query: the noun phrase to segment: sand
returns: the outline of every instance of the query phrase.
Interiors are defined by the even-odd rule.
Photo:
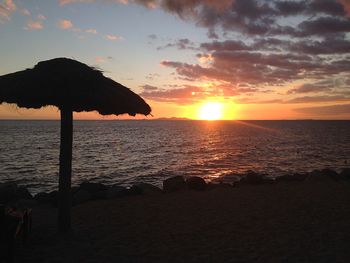
[[[76,206],[72,211],[74,231],[68,238],[56,235],[56,208],[44,206],[36,207],[33,213],[34,224],[29,244],[17,250],[17,262],[350,262],[350,182],[326,180],[318,182],[284,182],[268,185],[232,187],[222,187],[202,192],[187,191],[151,196],[134,196],[110,200],[94,201]]]

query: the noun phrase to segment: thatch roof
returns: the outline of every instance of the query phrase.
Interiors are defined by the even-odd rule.
[[[71,59],[63,58],[58,58],[40,62],[33,68],[1,76],[0,77],[0,103],[16,103],[19,107],[32,108],[39,108],[50,105],[58,106],[58,108],[69,107],[74,111],[78,112],[85,111],[97,111],[103,115],[113,114],[117,115],[126,113],[133,116],[138,113],[146,115],[150,114],[151,110],[150,106],[140,97],[124,86],[104,76],[101,72],[82,63]]]

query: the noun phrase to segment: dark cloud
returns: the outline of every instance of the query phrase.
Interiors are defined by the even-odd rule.
[[[315,115],[315,116],[324,115],[334,116],[337,115],[340,117],[342,117],[338,115],[345,115],[348,117],[350,113],[350,104],[342,104],[338,105],[323,106],[313,107],[309,107],[293,109],[296,111],[304,114]]]
[[[158,47],[157,50],[161,50],[169,48],[176,48],[180,50],[186,50],[184,49],[192,50],[196,50],[195,44],[188,39],[186,38],[182,39],[179,39],[171,43],[169,43],[163,46]]]
[[[340,95],[334,96],[336,95],[325,95],[321,96],[306,96],[298,97],[291,99],[286,99],[288,100],[282,99],[261,100],[257,100],[256,98],[249,97],[245,97],[239,98],[239,99],[235,101],[242,104],[294,104],[323,103],[327,103],[346,102],[350,102],[350,97],[348,96]]]
[[[211,43],[202,43],[200,47],[205,50],[208,51],[224,50],[227,51],[234,51],[251,50],[251,47],[247,46],[244,42],[236,40],[226,40],[228,41],[218,42],[220,41],[215,41]]]
[[[194,101],[199,100],[207,96],[208,94],[203,88],[194,86],[186,86],[182,88],[177,88],[169,90],[146,90],[140,94],[140,95],[145,98],[157,101],[165,102],[169,102],[181,104],[188,104],[193,102]]]
[[[350,97],[342,96],[330,96],[324,95],[326,96],[309,96],[299,97],[285,101],[283,102],[286,103],[290,104],[305,103],[311,103],[330,102],[335,102],[350,101]]]
[[[226,31],[237,31],[250,35],[290,35],[302,37],[307,37],[311,35],[323,35],[327,33],[346,32],[350,31],[350,22],[346,12],[349,5],[347,0],[302,0],[298,1],[266,0],[224,0],[220,1],[206,0],[134,0],[144,6],[159,7],[168,12],[175,14],[185,20],[191,20],[195,22],[199,25],[209,29],[208,35],[214,38],[217,38],[214,28],[218,27]],[[300,23],[294,26],[287,26],[280,22],[281,18],[289,17],[292,16],[298,16],[304,19]]]
[[[300,32],[296,32],[295,35],[298,36],[302,36],[307,37],[313,35],[317,35],[322,36],[328,34],[332,34],[346,32],[350,32],[350,20],[347,18],[342,18],[330,16],[326,16],[328,17],[321,17],[311,20],[304,21],[300,23],[298,29],[299,27]]]
[[[334,88],[334,84],[333,81],[319,81],[321,82],[310,83],[306,83],[299,86],[295,88],[288,90],[287,94],[293,94],[312,93],[316,93],[328,91],[332,90]]]
[[[148,38],[152,40],[156,40],[158,38],[156,34],[151,34],[147,36],[149,37]]]
[[[159,88],[151,85],[145,84],[147,85],[142,85],[141,87],[145,92],[159,90]]]
[[[225,96],[229,97],[242,95],[246,94],[247,95],[252,94],[258,92],[258,89],[253,87],[248,87],[234,86],[228,83],[224,84],[213,85],[206,87],[186,85],[170,85],[172,89],[159,89],[159,88],[147,85],[142,86],[144,90],[140,95],[148,99],[164,102],[170,102],[180,104],[190,104],[194,102],[197,102],[209,96],[211,97],[220,96]]]
[[[197,25],[208,29],[208,35],[213,41],[195,45],[190,39],[180,39],[159,48],[160,49],[170,48],[199,50],[196,56],[199,61],[196,65],[179,61],[161,61],[162,65],[174,69],[177,78],[188,81],[214,81],[218,83],[218,89],[213,93],[225,96],[239,96],[259,93],[265,90],[274,90],[275,94],[289,97],[289,99],[274,99],[274,103],[298,103],[342,101],[347,99],[344,92],[349,88],[348,80],[350,76],[350,4],[348,0],[224,0],[220,1],[208,0],[133,0],[147,7],[160,8],[184,20],[193,22]],[[152,95],[161,98],[189,94],[189,88],[185,87],[166,91],[155,91]],[[278,88],[305,80],[303,85],[297,86],[286,91],[278,92]],[[315,93],[319,96],[305,96],[293,98],[298,95]],[[339,82],[332,82],[333,79],[343,79]]]
[[[153,80],[161,76],[159,75],[161,74],[155,73],[150,73],[146,76],[144,77],[149,80]]]
[[[343,38],[327,38],[323,40],[316,40],[300,41],[289,45],[288,49],[292,52],[296,52],[314,55],[327,54],[335,54],[350,53],[350,41]]]

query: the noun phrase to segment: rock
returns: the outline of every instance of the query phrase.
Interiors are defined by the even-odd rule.
[[[39,193],[34,196],[34,200],[35,200],[39,203],[48,203],[50,202],[50,198],[48,193],[42,192]]]
[[[323,173],[319,170],[314,170],[308,174],[306,179],[304,180],[307,182],[327,182],[331,181],[331,178],[325,173]]]
[[[105,191],[105,197],[106,199],[110,199],[119,197],[123,197],[127,195],[128,195],[128,191],[125,187],[116,185],[111,187]]]
[[[78,190],[73,196],[72,201],[73,205],[75,205],[83,203],[88,201],[92,198],[92,194],[86,190],[82,189]]]
[[[141,195],[143,194],[143,190],[139,187],[135,185],[133,185],[133,186],[127,189],[127,195]]]
[[[187,186],[183,176],[174,176],[163,181],[163,188],[164,192],[172,192],[176,191],[183,190],[187,189]]]
[[[23,187],[19,187],[16,192],[16,195],[18,199],[31,199],[33,198],[31,194],[30,193],[27,188]]]
[[[93,200],[108,199],[106,198],[107,192],[107,190],[102,190],[104,191],[99,191],[93,194],[92,197]]]
[[[246,176],[241,179],[240,184],[247,184],[254,185],[261,184],[265,183],[265,176],[262,174],[257,173],[252,171],[249,171],[246,175]]]
[[[17,185],[18,184],[14,183],[8,182],[10,183],[4,183],[0,184],[0,203],[5,204],[15,199],[16,199]]]
[[[341,171],[340,175],[343,179],[348,180],[350,180],[350,168],[345,168]]]
[[[322,174],[331,178],[334,180],[339,181],[337,180],[341,180],[341,176],[336,172],[333,170],[326,168],[328,169],[325,169],[321,170],[321,172]]]
[[[307,178],[308,174],[304,173],[302,174],[298,173],[294,173],[296,174],[289,174],[277,177],[276,180],[278,182],[299,182],[303,181]]]
[[[84,182],[80,184],[80,190],[84,190],[90,193],[91,194],[93,194],[97,192],[107,190],[108,188],[107,186],[101,183],[94,183],[88,182]]]
[[[309,174],[306,179],[307,182],[322,182],[334,180],[337,181],[342,179],[342,176],[336,172],[330,169],[324,169],[322,170],[315,170],[310,173]]]
[[[76,186],[72,186],[71,189],[71,194],[73,195],[81,188],[77,186]]]
[[[140,194],[151,195],[157,195],[162,194],[162,190],[159,188],[151,184],[147,183],[140,183],[133,185],[131,189],[134,188],[139,188],[135,191],[142,193]]]
[[[193,190],[202,191],[206,189],[207,187],[207,185],[204,179],[200,177],[194,176],[192,177],[187,178],[186,183],[189,189]]]
[[[49,193],[43,192],[41,192],[37,194],[34,196],[34,200],[35,200],[39,203],[47,204],[49,203],[55,206],[57,206],[58,202],[58,193],[57,191],[53,191]]]

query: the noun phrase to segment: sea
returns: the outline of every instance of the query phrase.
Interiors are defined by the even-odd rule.
[[[83,181],[99,182],[109,185],[131,186],[139,181],[161,186],[164,179],[177,175],[203,177],[206,181],[219,182],[234,182],[249,171],[254,171],[273,178],[287,174],[308,172],[317,169],[331,168],[337,171],[350,167],[350,121],[325,121],[307,120],[285,121],[205,121],[183,120],[102,120],[98,121],[74,121],[72,176],[72,185],[78,185]],[[26,187],[34,194],[43,191],[48,192],[58,189],[58,173],[60,138],[60,122],[55,120],[46,121],[12,120],[0,120],[0,182],[10,181]]]

